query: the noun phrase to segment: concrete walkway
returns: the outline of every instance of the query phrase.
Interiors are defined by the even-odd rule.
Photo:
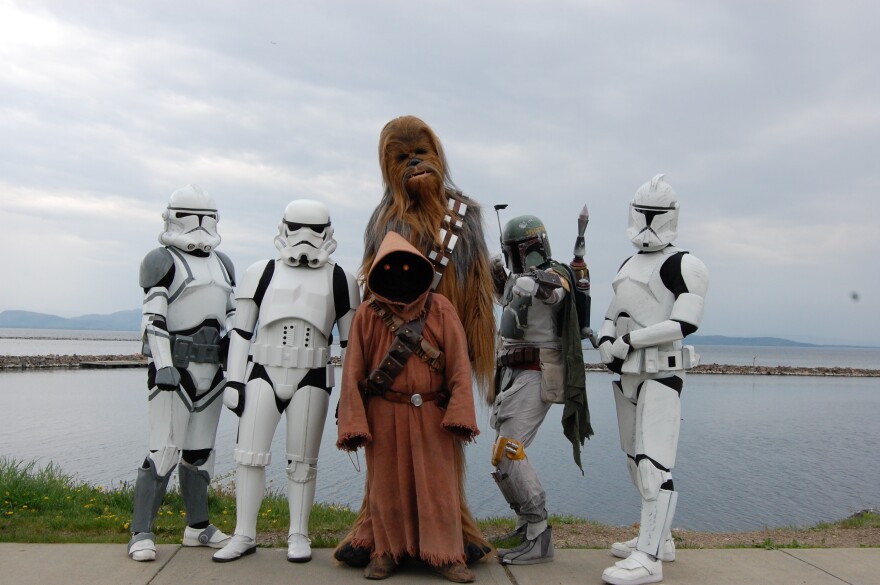
[[[302,565],[286,562],[286,548],[260,548],[257,553],[232,563],[211,562],[212,549],[184,548],[178,545],[159,545],[156,562],[139,563],[129,560],[123,544],[26,544],[0,543],[0,582],[4,585],[180,585],[251,583],[289,585],[366,584],[362,570],[339,566],[333,561],[329,549],[315,549],[313,561]],[[676,562],[664,564],[664,583],[682,585],[766,584],[771,585],[880,585],[880,548],[864,549],[793,549],[771,550],[756,549],[678,550]],[[601,572],[615,560],[607,551],[597,550],[557,549],[555,562],[540,565],[505,567],[493,562],[480,563],[475,568],[477,583],[507,585],[601,584]],[[389,584],[430,583],[437,585],[447,582],[417,563],[408,563],[389,579]]]

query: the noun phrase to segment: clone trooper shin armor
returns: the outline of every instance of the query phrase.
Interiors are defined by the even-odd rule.
[[[657,560],[673,561],[675,553],[670,530],[677,499],[672,479],[680,427],[680,397],[687,368],[696,365],[697,357],[691,346],[682,346],[682,338],[697,330],[701,322],[709,277],[706,266],[693,255],[670,244],[676,235],[678,204],[671,187],[659,175],[639,189],[632,204],[629,236],[639,252],[624,262],[613,282],[614,295],[601,329],[599,351],[603,362],[621,377],[613,383],[621,445],[628,458],[629,473],[642,499],[639,536],[632,541],[614,544],[612,554],[626,558],[604,572],[603,579],[609,583],[648,583],[662,580],[662,566]]]
[[[336,246],[327,208],[317,201],[295,200],[287,206],[275,241],[282,258],[257,262],[249,268],[236,294],[237,312],[230,343],[228,381],[223,402],[241,417],[234,457],[236,462],[237,518],[235,534],[228,546],[214,555],[216,562],[231,561],[254,551],[257,517],[264,493],[265,469],[271,460],[270,445],[282,413],[286,414],[287,430],[286,450],[290,517],[288,561],[305,562],[312,558],[308,537],[308,519],[314,501],[319,447],[333,384],[333,367],[329,364],[332,327],[336,323],[342,349],[346,345],[351,323],[360,298],[356,280],[328,257]]]
[[[142,333],[144,341],[143,353],[148,356],[149,417],[150,425],[149,453],[138,472],[134,493],[134,506],[129,553],[134,560],[152,560],[155,556],[154,523],[172,472],[179,462],[179,479],[187,520],[183,545],[222,547],[228,538],[208,523],[207,490],[213,471],[215,436],[222,405],[223,372],[221,368],[221,346],[233,314],[234,267],[228,257],[215,249],[221,240],[216,231],[217,210],[212,198],[198,186],[191,185],[174,192],[164,214],[165,230],[159,237],[166,246],[152,250],[143,260],[140,270],[140,284],[144,290]]]

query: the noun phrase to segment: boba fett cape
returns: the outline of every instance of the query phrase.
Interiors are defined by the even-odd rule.
[[[583,473],[581,458],[581,448],[585,441],[594,434],[591,425],[586,391],[585,368],[574,295],[574,283],[568,266],[551,260],[551,267],[558,274],[567,280],[570,293],[566,295],[562,311],[561,330],[561,350],[565,367],[565,389],[562,419],[563,434],[572,444],[574,460]]]

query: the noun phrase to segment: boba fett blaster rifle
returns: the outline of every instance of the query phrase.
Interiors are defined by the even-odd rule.
[[[588,208],[585,204],[578,217],[578,235],[575,242],[573,253],[574,257],[570,264],[575,278],[575,298],[582,339],[589,339],[594,347],[598,347],[598,341],[590,327],[589,322],[591,300],[590,293],[590,279],[589,270],[585,261],[585,233],[589,220]]]

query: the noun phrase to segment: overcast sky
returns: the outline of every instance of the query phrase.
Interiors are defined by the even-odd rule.
[[[804,341],[879,345],[880,291],[878,210],[880,134],[879,3],[867,1],[716,2],[526,1],[290,1],[0,2],[0,310],[29,310],[69,317],[139,308],[138,268],[143,255],[158,244],[162,212],[173,190],[195,182],[213,194],[220,210],[221,249],[230,255],[241,275],[252,262],[277,255],[272,242],[284,206],[294,198],[318,198],[329,206],[339,245],[335,259],[353,273],[359,265],[365,221],[382,193],[376,146],[382,125],[398,115],[416,114],[434,128],[445,148],[455,183],[486,208],[484,220],[491,251],[499,250],[494,204],[508,203],[502,221],[528,212],[544,219],[557,260],[570,261],[578,211],[586,203],[591,211],[587,242],[593,286],[593,325],[602,322],[617,267],[634,251],[625,234],[628,204],[638,186],[663,171],[682,202],[678,244],[706,262],[712,276],[701,333],[736,336],[776,335]]]

